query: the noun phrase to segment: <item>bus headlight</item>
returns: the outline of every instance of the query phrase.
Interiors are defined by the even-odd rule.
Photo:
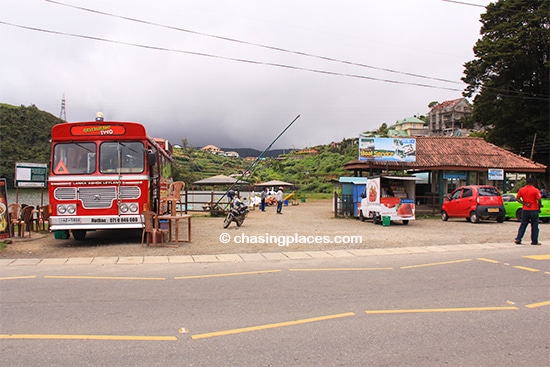
[[[74,204],[59,204],[61,205],[57,205],[57,213],[62,215],[66,214],[70,214],[71,215],[76,213],[76,205]]]
[[[119,209],[121,213],[127,213],[129,209],[127,204],[123,204],[125,203],[121,204],[120,205]]]
[[[139,207],[137,203],[133,203],[129,205],[129,208],[130,212],[135,213],[137,213]]]

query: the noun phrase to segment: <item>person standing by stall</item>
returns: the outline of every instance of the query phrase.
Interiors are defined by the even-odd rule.
[[[260,197],[261,200],[260,205],[260,210],[264,212],[265,212],[266,204],[267,193],[267,189],[265,186],[261,192]]]
[[[519,190],[516,197],[518,202],[522,205],[521,223],[516,237],[514,243],[520,246],[528,224],[531,223],[531,245],[542,245],[538,241],[539,229],[538,225],[539,221],[538,215],[541,207],[542,207],[541,200],[541,194],[539,189],[535,187],[535,179],[531,176],[527,178],[525,186]]]
[[[283,198],[283,188],[281,187],[280,186],[276,194],[277,208],[277,214],[282,214]]]

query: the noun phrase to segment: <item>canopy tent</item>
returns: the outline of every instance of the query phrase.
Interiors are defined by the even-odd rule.
[[[249,182],[242,180],[237,179],[229,176],[221,175],[217,175],[211,177],[200,180],[193,182],[193,185],[201,186],[213,186],[234,185],[249,185]]]
[[[278,180],[271,180],[266,182],[255,184],[255,187],[276,187],[274,188],[281,187],[295,187],[295,184],[282,181]]]
[[[212,191],[210,194],[210,198],[202,205],[203,210],[209,210],[212,216],[216,216],[225,215],[227,208],[227,199],[224,193],[231,189],[238,191],[245,191],[250,189],[250,184],[249,182],[232,177],[223,175],[217,175],[193,182],[192,186],[208,186],[213,189],[215,188],[223,190],[221,193]],[[198,195],[199,191],[194,191],[194,195]]]

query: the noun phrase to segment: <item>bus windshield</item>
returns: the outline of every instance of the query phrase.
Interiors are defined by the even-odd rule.
[[[99,171],[102,173],[140,173],[144,171],[144,165],[145,149],[143,143],[139,142],[126,142],[110,141],[101,143],[99,150],[100,157],[99,162]]]
[[[96,168],[96,146],[94,142],[76,143],[59,143],[54,146],[54,168],[53,172],[56,174],[91,174],[95,172]]]

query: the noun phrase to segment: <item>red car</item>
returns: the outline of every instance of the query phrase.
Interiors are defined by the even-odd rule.
[[[445,200],[442,206],[441,217],[443,221],[447,221],[451,217],[465,218],[472,223],[476,223],[483,219],[495,219],[500,223],[504,221],[505,217],[505,211],[501,194],[496,187],[484,185],[473,185],[460,187],[453,191]]]

